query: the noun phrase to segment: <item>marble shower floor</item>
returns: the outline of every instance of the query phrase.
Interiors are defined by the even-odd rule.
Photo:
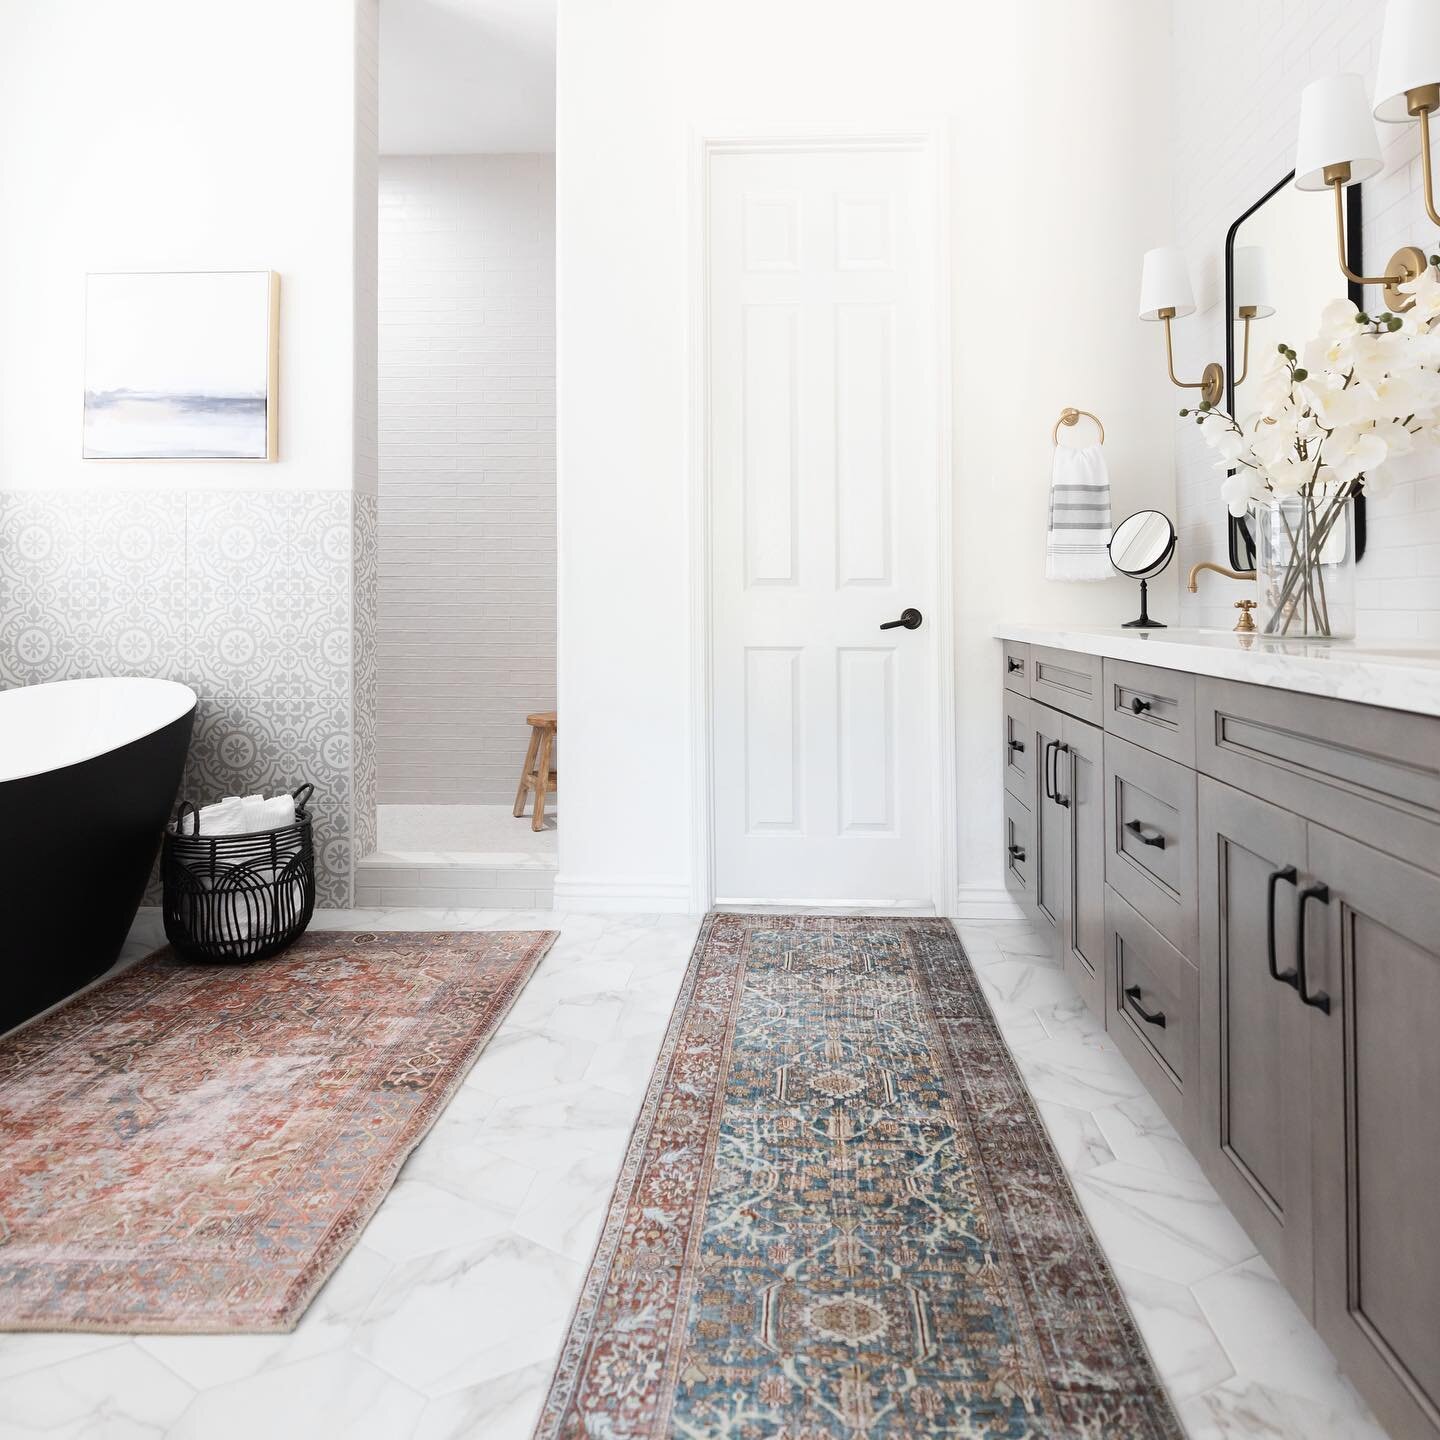
[[[0,1440],[45,1436],[49,1440],[253,1440],[529,1440],[698,926],[698,918],[431,910],[320,911],[315,928],[559,929],[560,938],[348,1257],[290,1335],[165,1337],[0,1334]],[[1137,1079],[1023,922],[973,922],[958,927],[1004,1032],[1193,1440],[1383,1440],[1383,1433],[1202,1175]],[[134,959],[158,943],[158,916],[143,915],[125,957]]]

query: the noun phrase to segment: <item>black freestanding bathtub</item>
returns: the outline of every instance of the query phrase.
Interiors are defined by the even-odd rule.
[[[196,699],[189,687],[170,681],[136,678],[102,678],[51,683],[0,691],[0,1034],[85,986],[115,962],[141,901],[166,821],[175,800],[190,739]]]

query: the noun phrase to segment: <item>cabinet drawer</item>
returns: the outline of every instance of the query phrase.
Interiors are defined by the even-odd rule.
[[[1194,768],[1195,679],[1190,674],[1106,658],[1104,665],[1105,730],[1182,764]]]
[[[1182,1136],[1193,1135],[1194,1106],[1189,1093],[1196,1088],[1197,973],[1194,967],[1112,889],[1106,888],[1107,971],[1106,976],[1106,1029]]]
[[[1030,647],[1026,642],[1002,641],[1002,660],[1003,680],[1006,690],[1028,697],[1030,684]]]
[[[1194,955],[1198,913],[1196,885],[1196,779],[1193,771],[1108,733],[1105,738],[1106,853],[1105,881],[1184,955]]]
[[[1004,798],[1003,842],[1005,849],[1005,885],[1029,912],[1033,907],[1034,824],[1030,810],[1013,794],[1007,792]]]
[[[1004,695],[1003,771],[1005,788],[1027,806],[1033,803],[1035,776],[1034,737],[1031,731],[1031,708],[1029,700],[1007,690]]]
[[[1099,657],[1033,645],[1030,649],[1031,672],[1029,693],[1031,697],[1074,717],[1096,725],[1103,724],[1102,687],[1102,661]]]
[[[1440,719],[1206,677],[1196,678],[1197,768],[1246,792],[1254,794],[1432,872],[1440,873]]]

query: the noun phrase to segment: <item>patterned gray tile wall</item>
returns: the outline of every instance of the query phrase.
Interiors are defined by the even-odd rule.
[[[180,680],[195,688],[200,704],[182,791],[197,800],[313,782],[320,904],[349,904],[354,842],[374,847],[361,816],[373,813],[374,500],[331,491],[111,491],[0,491],[0,687],[107,674],[147,675]],[[357,728],[371,736],[358,763],[352,749]],[[370,801],[356,805],[356,792],[368,786]]]
[[[358,859],[378,849],[377,800],[379,658],[377,624],[379,576],[378,550],[379,536],[378,496],[356,492],[353,498],[353,579],[352,621],[353,633],[353,831],[354,859]]]

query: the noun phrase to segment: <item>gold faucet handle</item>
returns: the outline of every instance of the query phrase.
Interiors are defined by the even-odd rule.
[[[1256,630],[1256,626],[1250,612],[1256,607],[1257,602],[1251,598],[1235,602],[1235,607],[1242,612],[1234,628],[1236,632],[1248,633]]]

